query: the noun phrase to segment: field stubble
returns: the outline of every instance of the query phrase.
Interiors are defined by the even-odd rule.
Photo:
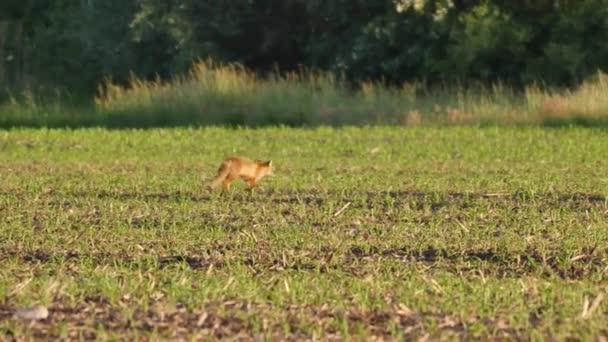
[[[0,295],[0,333],[6,338],[213,338],[265,336],[269,338],[308,339],[435,337],[454,338],[606,337],[608,256],[605,131],[589,129],[488,128],[410,129],[385,128],[301,129],[271,128],[258,130],[209,128],[118,131],[99,130],[16,130],[0,132]],[[250,193],[238,184],[230,194],[213,194],[203,186],[212,178],[223,157],[233,154],[274,160],[277,175],[263,180],[257,192]],[[11,317],[15,310],[38,302],[48,307],[49,317],[30,324]]]

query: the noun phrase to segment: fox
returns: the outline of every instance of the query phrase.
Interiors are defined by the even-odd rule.
[[[211,184],[211,188],[215,190],[222,186],[224,191],[230,191],[230,184],[235,180],[241,178],[249,184],[251,190],[253,190],[261,179],[269,175],[273,175],[273,167],[272,160],[268,160],[264,161],[260,160],[253,160],[248,158],[237,156],[225,158],[218,169],[217,174]]]

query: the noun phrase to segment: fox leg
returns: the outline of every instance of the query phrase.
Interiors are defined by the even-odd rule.
[[[257,182],[255,178],[249,178],[246,180],[250,187],[252,188],[256,187],[257,183]]]
[[[226,179],[222,182],[223,190],[225,191],[229,191],[230,189],[230,185],[232,181],[233,180],[227,179]]]
[[[255,188],[256,188],[257,183],[256,179],[252,177],[253,178],[247,178],[244,180],[248,183],[249,187],[249,192],[253,193]]]
[[[230,184],[238,178],[239,177],[236,177],[232,174],[228,173],[224,179],[222,184],[225,191],[229,191],[230,189]]]
[[[211,188],[214,189],[219,188],[220,184],[224,185],[224,183],[228,180],[230,175],[230,171],[227,165],[223,164],[222,164],[218,170],[217,176],[215,178],[211,184]]]

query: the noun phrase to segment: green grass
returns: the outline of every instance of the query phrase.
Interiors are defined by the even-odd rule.
[[[53,130],[0,130],[0,334],[7,337],[44,338],[223,338],[227,337],[312,338],[428,337],[479,339],[506,336],[519,339],[572,338],[587,340],[607,334],[608,300],[604,298],[590,314],[582,318],[584,303],[605,295],[608,288],[608,185],[605,130],[577,128],[322,128],[308,129],[276,128],[255,129]],[[259,191],[250,194],[243,184],[235,184],[230,194],[218,195],[203,187],[213,176],[223,157],[234,154],[273,160],[276,176],[262,180]],[[10,318],[14,309],[37,303],[49,306],[50,318],[31,325]]]
[[[600,72],[574,89],[547,89],[533,85],[519,91],[500,84],[489,86],[466,86],[450,85],[430,87],[420,83],[410,83],[397,87],[375,82],[367,82],[353,86],[334,74],[305,72],[261,77],[237,65],[220,65],[209,62],[200,62],[186,75],[176,76],[170,81],[147,81],[133,77],[127,85],[117,85],[109,80],[100,85],[99,92],[90,105],[84,105],[65,94],[38,96],[29,92],[11,96],[9,101],[0,104],[0,127],[41,127],[70,128],[89,127],[131,128],[205,126],[221,125],[254,127],[285,125],[295,127],[358,125],[439,126],[449,125],[558,126],[570,125],[607,127],[608,121],[608,76]]]

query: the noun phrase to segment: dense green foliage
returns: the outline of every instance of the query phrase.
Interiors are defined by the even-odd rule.
[[[122,82],[133,72],[143,78],[166,77],[186,70],[196,58],[209,57],[221,62],[238,62],[262,73],[277,66],[282,70],[294,70],[302,67],[326,70],[347,75],[351,80],[382,79],[396,83],[415,80],[437,81],[502,81],[517,85],[538,81],[554,85],[572,85],[599,69],[608,70],[608,7],[603,0],[576,1],[556,0],[527,1],[483,0],[402,0],[398,1],[380,0],[289,0],[285,1],[107,0],[10,1],[0,4],[1,19],[24,27],[21,38],[8,36],[4,57],[11,51],[24,50],[18,57],[28,61],[11,61],[13,67],[19,65],[36,80],[66,86],[71,89],[93,91],[104,75]]]
[[[608,302],[605,298],[608,275],[608,186],[605,132],[593,129],[432,128],[418,129],[380,128],[239,130],[209,128],[118,131],[100,130],[15,130],[0,132],[0,299],[0,339],[90,339],[105,340],[223,338],[245,337],[275,340],[341,339],[370,340],[375,337],[416,340],[428,334],[431,339],[489,340],[500,337],[512,340],[599,340],[607,335]],[[263,180],[252,195],[236,182],[232,193],[221,197],[203,188],[213,177],[222,158],[232,153],[273,160],[276,175]],[[50,318],[33,324],[10,319],[13,310],[36,302],[49,307]]]

